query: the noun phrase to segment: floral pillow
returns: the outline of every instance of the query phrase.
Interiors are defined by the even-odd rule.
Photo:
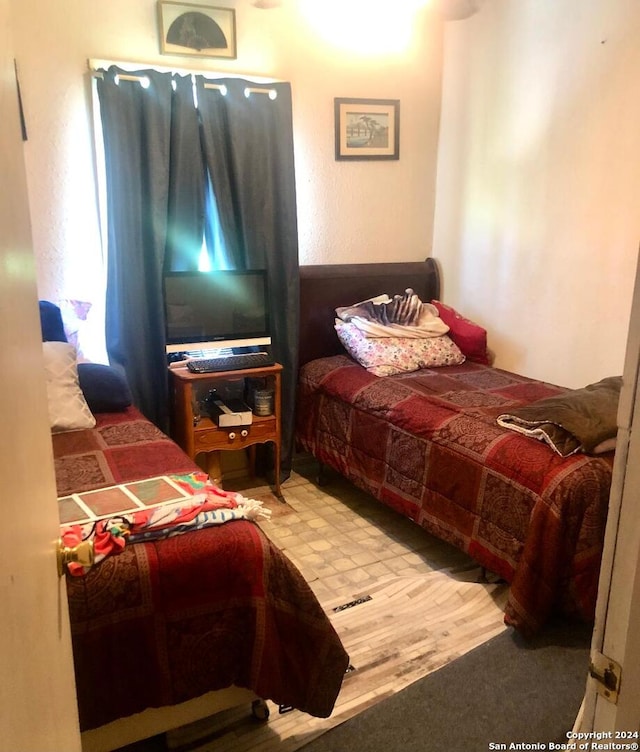
[[[447,334],[429,338],[379,337],[367,337],[353,324],[336,320],[335,326],[338,337],[347,351],[353,358],[370,372],[378,376],[388,376],[400,373],[410,372],[423,368],[457,365],[463,363],[466,357]]]

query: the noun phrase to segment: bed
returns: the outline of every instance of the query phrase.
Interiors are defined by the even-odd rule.
[[[323,466],[330,467],[379,500],[421,525],[425,530],[463,550],[487,570],[511,584],[504,622],[527,634],[537,633],[556,612],[587,621],[593,620],[612,471],[614,450],[592,455],[579,452],[562,457],[547,444],[499,425],[498,417],[514,409],[574,392],[468,359],[462,363],[385,376],[374,375],[346,353],[334,330],[335,310],[383,293],[395,294],[412,287],[423,302],[441,298],[438,263],[429,258],[424,262],[301,267],[300,364],[296,419],[297,447],[315,456]]]
[[[243,702],[270,699],[282,708],[297,708],[320,718],[330,715],[349,660],[334,629],[301,574],[252,520],[237,519],[160,539],[126,543],[119,552],[66,577],[83,750],[111,750]],[[107,495],[134,481],[156,484],[156,479],[198,478],[204,475],[182,450],[131,405],[125,381],[112,368],[95,364],[77,364],[76,384],[86,398],[81,417],[72,416],[59,390],[59,363],[53,368],[49,362],[74,349],[48,326],[51,310],[41,305],[45,356],[56,479],[63,523],[69,522],[67,504],[76,497],[89,499],[93,489],[107,489]]]

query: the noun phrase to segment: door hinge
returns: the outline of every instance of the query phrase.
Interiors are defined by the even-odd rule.
[[[618,696],[620,689],[622,669],[620,665],[603,654],[596,651],[592,651],[589,669],[589,674],[596,682],[596,691],[615,705],[618,700]]]

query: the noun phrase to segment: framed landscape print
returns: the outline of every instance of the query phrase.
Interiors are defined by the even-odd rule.
[[[335,160],[362,160],[399,159],[399,100],[344,98],[335,98]]]
[[[158,4],[159,30],[161,54],[166,54],[221,58],[237,58],[236,39],[235,9],[223,8],[188,3],[168,2],[161,0]]]

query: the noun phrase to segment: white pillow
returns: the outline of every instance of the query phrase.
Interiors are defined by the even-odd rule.
[[[64,342],[43,342],[43,351],[50,425],[52,431],[56,432],[93,427],[97,423],[89,408],[79,385],[75,348],[72,344]]]

